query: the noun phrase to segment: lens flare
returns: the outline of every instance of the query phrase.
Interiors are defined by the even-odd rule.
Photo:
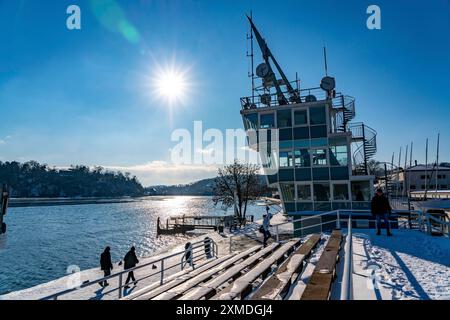
[[[164,67],[159,67],[157,68],[152,80],[152,86],[154,95],[159,99],[162,100],[171,106],[180,105],[185,104],[187,98],[187,94],[190,86],[189,81],[187,75],[189,69],[182,69],[178,67],[172,66],[168,66]]]

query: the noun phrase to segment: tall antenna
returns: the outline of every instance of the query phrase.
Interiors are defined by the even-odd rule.
[[[438,180],[439,162],[439,151],[440,137],[440,133],[438,133],[437,144],[436,164],[436,179],[435,192],[436,190],[435,196],[437,196],[438,184]]]
[[[250,58],[250,62],[251,66],[250,65],[251,70],[248,75],[251,79],[252,93],[252,103],[254,103],[255,93],[255,87],[254,64],[254,59],[253,40],[253,30],[250,26],[250,35],[249,37],[247,33],[247,41],[250,40],[250,55],[248,52],[248,48],[246,56]],[[250,11],[250,16],[252,19],[252,11]]]
[[[428,199],[427,198],[428,180],[427,168],[428,166],[428,137],[426,140],[426,151],[425,168],[425,187],[424,200]]]
[[[396,196],[398,196],[399,190],[398,190],[400,186],[400,171],[401,161],[402,151],[402,147],[400,146],[399,156],[398,160],[397,177],[397,181]]]
[[[325,72],[326,76],[328,76],[327,58],[326,50],[326,46],[324,46],[323,49],[324,58],[324,62]]]
[[[410,155],[410,164],[408,178],[408,209],[411,210],[411,206],[410,202],[411,194],[410,188],[411,184],[411,179],[412,161],[413,143],[414,142],[411,142]]]
[[[405,163],[403,171],[403,182],[404,180],[402,196],[404,196],[406,193],[407,187],[406,170],[407,165],[408,151],[408,145],[406,145],[405,158]]]

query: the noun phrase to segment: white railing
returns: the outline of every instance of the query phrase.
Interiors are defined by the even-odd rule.
[[[83,283],[76,287],[69,288],[42,298],[41,300],[56,300],[60,297],[89,287],[103,283],[104,281],[118,278],[118,286],[102,293],[102,296],[118,291],[118,299],[123,298],[123,288],[126,286],[123,282],[123,277],[131,271],[141,270],[149,268],[152,270],[152,266],[158,264],[161,266],[157,272],[151,272],[148,274],[139,278],[136,278],[136,282],[155,276],[160,274],[160,285],[164,285],[164,279],[166,271],[180,266],[182,271],[187,263],[194,269],[195,267],[195,262],[205,259],[214,258],[218,258],[218,248],[216,243],[212,239],[202,240],[192,243],[191,257],[192,257],[190,261],[186,261],[186,250],[180,251],[158,259],[152,260],[141,265],[115,273],[109,276],[100,278],[84,283]],[[176,263],[169,266],[167,264],[168,259],[173,259],[178,256],[181,257],[179,263]],[[209,255],[209,258],[205,249],[205,245],[209,245],[210,250]]]
[[[425,231],[427,234],[432,235],[432,232],[435,231],[439,232],[444,236],[449,237],[450,235],[450,222],[445,221],[437,218],[431,214],[429,213],[425,213],[427,214],[422,215],[420,219],[421,219],[421,230]]]
[[[353,258],[352,235],[352,225],[351,214],[348,220],[348,229],[345,246],[345,253],[344,264],[343,277],[341,287],[341,300],[353,300],[352,272],[353,274]]]
[[[336,229],[341,229],[342,219],[342,215],[346,216],[351,215],[356,219],[358,214],[370,215],[370,210],[339,209],[331,211],[323,212],[319,214],[308,216],[297,219],[291,220],[277,224],[271,225],[270,229],[278,242],[279,238],[281,226],[292,223],[299,223],[300,227],[292,229],[294,234],[298,231],[303,231],[309,229],[320,227],[320,232],[324,230],[324,225],[328,225],[332,224]],[[403,217],[407,218],[406,222],[410,228],[411,226],[411,216],[415,214],[420,225],[424,225],[421,221],[425,218],[421,218],[423,215],[422,211],[418,210],[392,210],[392,216],[399,217]],[[317,219],[320,218],[320,222],[310,225],[302,226],[303,222],[313,219]],[[371,217],[373,218],[361,219],[370,222],[374,222],[377,226],[377,221],[375,217]],[[325,216],[335,216],[335,219],[324,221],[321,218]],[[389,220],[389,224],[396,223],[400,226],[400,221],[396,220]],[[327,229],[331,229],[328,226]]]

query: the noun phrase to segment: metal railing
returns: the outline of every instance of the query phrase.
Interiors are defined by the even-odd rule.
[[[350,215],[348,219],[348,229],[345,246],[345,252],[344,265],[343,276],[341,286],[341,300],[353,300],[352,272],[353,274],[353,257],[352,234],[352,220]]]
[[[337,229],[341,229],[342,223],[342,215],[347,216],[353,216],[355,219],[359,214],[366,215],[370,214],[370,210],[341,209],[329,211],[284,222],[270,226],[270,229],[278,242],[280,233],[280,227],[287,224],[294,223],[293,234],[297,231],[303,231],[309,229],[321,227],[319,232],[323,232],[325,226],[329,229],[328,224]],[[402,225],[399,220],[389,220],[390,228],[392,223],[396,223],[400,226],[405,226],[405,228],[410,228],[412,219],[414,219],[413,215],[416,215],[419,224],[423,224],[421,222],[423,214],[421,210],[392,210],[391,218],[405,218],[405,224]],[[320,218],[320,222],[310,225],[302,226],[303,222]],[[374,216],[373,218],[360,219],[361,221],[374,222],[376,227],[377,220]],[[335,219],[323,221],[321,218],[325,216],[335,216]],[[300,227],[295,228],[295,223],[299,223]],[[313,231],[310,233],[317,232],[318,231]],[[307,231],[304,235],[308,234]]]
[[[159,270],[148,274],[139,278],[136,278],[135,282],[144,280],[157,275],[160,274],[160,285],[164,285],[164,278],[167,271],[174,268],[179,267],[182,271],[187,264],[195,270],[195,263],[201,260],[207,259],[218,258],[218,248],[216,243],[211,239],[206,240],[202,240],[192,243],[191,252],[191,260],[186,262],[186,250],[180,251],[158,259],[152,260],[141,265],[115,273],[109,276],[100,278],[80,284],[75,287],[69,288],[42,298],[41,300],[56,300],[60,297],[92,286],[101,284],[105,281],[118,278],[118,286],[102,293],[103,296],[117,291],[119,300],[123,297],[123,288],[127,285],[123,283],[123,277],[131,271],[143,270],[145,268],[150,268],[152,271],[152,266],[158,264],[160,265]],[[173,259],[178,256],[180,256],[180,262],[169,265],[168,260]],[[209,257],[204,247],[209,244],[210,250]]]
[[[435,232],[441,233],[443,236],[448,237],[450,236],[450,222],[448,222],[444,220],[439,219],[436,217],[431,213],[423,213],[418,217],[419,223],[419,227],[421,231],[425,232],[430,235],[432,235],[434,231]]]

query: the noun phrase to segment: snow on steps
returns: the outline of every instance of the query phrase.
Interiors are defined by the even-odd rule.
[[[328,300],[329,296],[330,296],[331,286],[336,274],[336,266],[339,256],[342,240],[342,232],[339,230],[334,230],[331,235],[330,239],[329,239],[324,251],[321,256],[307,285],[301,297],[302,300]]]
[[[305,261],[310,255],[320,241],[321,237],[319,234],[313,234],[289,257],[267,281],[262,284],[252,296],[250,300],[280,300],[285,298],[290,289],[292,284],[303,270],[303,265]]]
[[[253,282],[260,277],[264,279],[271,270],[273,264],[278,265],[284,260],[286,255],[289,255],[300,242],[298,238],[297,240],[291,240],[284,244],[272,254],[241,277],[229,285],[215,296],[212,300],[232,300],[236,298],[242,299],[251,292]]]
[[[218,274],[223,271],[228,269],[236,263],[246,258],[260,250],[263,247],[259,246],[255,246],[236,255],[220,264],[215,266],[204,272],[179,285],[153,298],[155,300],[169,300],[176,299],[197,285],[211,279],[214,275]],[[137,299],[147,299],[147,296],[144,296]]]
[[[133,293],[121,299],[124,300],[131,300],[145,296],[149,297],[149,299],[186,281],[198,274],[200,274],[213,267],[233,257],[236,254],[230,254],[220,258],[209,261],[203,264],[196,269],[186,269],[179,272],[171,276],[166,279],[164,284],[162,286],[158,281],[149,286],[145,287],[140,290]]]
[[[205,283],[203,283],[198,286],[191,291],[179,298],[179,300],[198,300],[202,298],[208,299],[215,295],[219,287],[231,279],[235,280],[241,276],[244,270],[250,268],[272,253],[275,250],[279,247],[279,243],[272,243],[265,248],[259,251],[239,264],[234,266],[220,275]]]

